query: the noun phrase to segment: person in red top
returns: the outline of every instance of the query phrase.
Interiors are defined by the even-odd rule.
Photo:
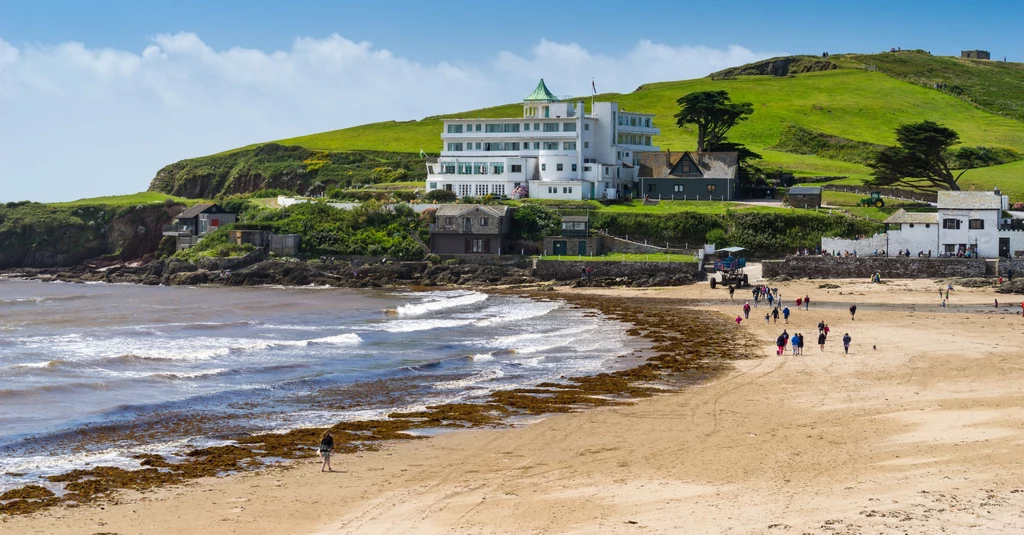
[[[743,306],[743,310],[744,316],[745,319],[749,319],[749,315],[751,308],[749,302],[745,302]]]

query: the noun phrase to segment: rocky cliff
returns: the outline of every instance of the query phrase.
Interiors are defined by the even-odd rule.
[[[156,251],[162,238],[162,226],[171,222],[174,216],[185,208],[181,204],[163,205],[115,206],[101,205],[63,206],[34,203],[10,203],[0,207],[0,269],[61,267],[75,265],[99,257],[124,260],[135,259]]]

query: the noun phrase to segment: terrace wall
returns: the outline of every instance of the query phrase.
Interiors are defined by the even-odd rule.
[[[779,277],[820,279],[831,278],[870,278],[874,273],[879,273],[883,279],[890,278],[981,278],[986,277],[987,260],[975,258],[912,258],[856,257],[792,256],[781,260],[763,261],[762,266],[762,275],[766,278],[775,278]]]

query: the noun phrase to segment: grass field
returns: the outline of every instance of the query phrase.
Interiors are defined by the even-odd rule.
[[[159,192],[152,192],[147,191],[133,194],[87,198],[67,202],[47,203],[57,206],[103,205],[131,205],[157,203],[161,203],[170,198],[177,202],[188,204],[203,202],[201,199],[187,199],[180,197],[171,196],[167,194]]]
[[[663,200],[656,206],[644,206],[641,200],[635,200],[627,204],[619,204],[603,207],[599,211],[609,213],[635,213],[664,214],[684,212],[693,212],[709,214],[724,214],[727,210],[761,212],[770,212],[787,211],[791,208],[782,208],[770,206],[754,206],[733,202],[711,201],[687,201]]]

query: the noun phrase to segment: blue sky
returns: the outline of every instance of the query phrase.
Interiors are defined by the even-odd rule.
[[[179,159],[217,152],[245,144],[383,120],[404,120],[517,100],[544,76],[557,94],[585,93],[594,77],[600,91],[628,91],[645,82],[703,76],[715,70],[777,54],[880,51],[897,46],[953,56],[962,48],[990,49],[994,57],[1024,62],[1024,39],[1019,38],[1024,1],[953,2],[845,1],[632,2],[433,2],[215,1],[177,0],[173,2],[0,0],[0,202],[25,199],[46,201],[144,190],[159,167]]]

